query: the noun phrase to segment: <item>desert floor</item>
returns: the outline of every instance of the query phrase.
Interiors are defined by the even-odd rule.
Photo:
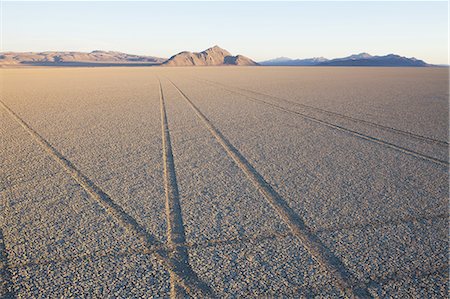
[[[34,68],[1,70],[0,138],[0,297],[12,298],[109,297],[217,297],[221,298],[302,297],[446,298],[448,290],[448,68],[201,67],[197,68],[112,67],[108,68]]]

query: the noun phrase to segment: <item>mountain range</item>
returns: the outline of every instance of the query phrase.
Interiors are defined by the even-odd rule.
[[[260,62],[259,63],[260,65],[271,66],[408,66],[419,67],[432,66],[423,61],[415,58],[409,58],[393,54],[389,54],[384,56],[373,56],[367,53],[361,53],[341,58],[329,59],[322,57],[303,59],[291,59],[286,57],[282,57]]]
[[[62,52],[58,51],[36,52],[6,52],[0,53],[0,65],[11,66],[23,65],[40,66],[75,66],[106,65],[153,65],[162,63],[167,60],[159,57],[135,55],[112,51],[101,51],[97,50],[89,53],[81,52]]]
[[[100,51],[98,50],[87,53],[83,52],[63,52],[59,51],[37,52],[6,52],[0,53],[0,66],[152,66],[156,65],[169,66],[224,66],[228,65],[245,66],[254,66],[258,65],[269,66],[405,66],[420,67],[433,66],[421,60],[414,58],[409,58],[393,54],[382,56],[373,56],[367,53],[356,54],[342,58],[328,59],[323,57],[319,57],[303,59],[292,59],[285,57],[281,57],[264,61],[258,63],[248,57],[241,55],[234,56],[228,51],[216,45],[201,52],[192,52],[184,51],[174,55],[168,59],[159,57],[128,54],[120,52],[110,51]]]

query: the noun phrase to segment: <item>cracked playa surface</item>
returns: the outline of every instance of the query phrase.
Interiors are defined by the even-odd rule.
[[[152,68],[33,69],[0,70],[2,80],[0,116],[1,151],[0,160],[0,297],[11,298],[94,297],[117,298],[159,297],[251,297],[334,297],[411,297],[444,298],[448,295],[448,114],[448,72],[439,68],[237,68]]]

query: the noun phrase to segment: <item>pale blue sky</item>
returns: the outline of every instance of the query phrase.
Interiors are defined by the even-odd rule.
[[[259,61],[281,56],[296,58],[323,56],[329,58],[346,56],[354,53],[367,52],[373,55],[381,55],[392,53],[423,59],[430,63],[448,63],[448,5],[446,1],[434,2],[263,2],[52,2],[29,2],[3,1],[2,22],[2,51],[35,51],[58,50],[89,51],[97,49],[167,57],[183,50],[200,51],[216,44],[235,54],[242,54]]]

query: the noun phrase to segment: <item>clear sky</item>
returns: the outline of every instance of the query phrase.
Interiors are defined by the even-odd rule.
[[[269,2],[59,2],[32,2],[2,1],[2,51],[27,51],[70,50],[77,51],[110,50],[164,57],[168,57],[183,50],[200,51],[217,44],[235,54],[243,54],[258,61],[283,56],[294,58],[305,58],[321,56],[329,58],[347,56],[354,53],[367,52],[373,55],[381,55],[392,53],[423,59],[430,63],[448,63],[448,5],[447,1],[433,2]]]

